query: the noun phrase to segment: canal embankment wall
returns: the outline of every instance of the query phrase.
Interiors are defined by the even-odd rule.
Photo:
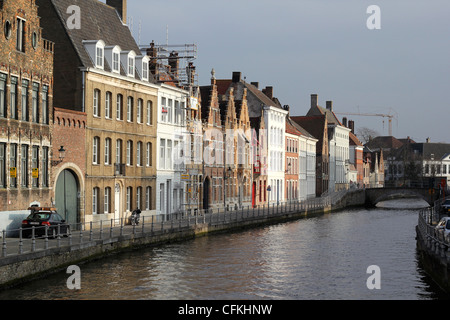
[[[419,260],[426,273],[432,278],[434,282],[442,288],[445,292],[450,293],[450,239],[444,236],[443,232],[436,230],[436,225],[439,220],[439,205],[435,204],[435,206],[424,209],[419,213],[418,224],[416,228],[416,237]]]
[[[263,208],[244,208],[235,211],[210,213],[174,220],[156,223],[147,221],[137,226],[114,226],[99,230],[87,230],[73,231],[68,237],[55,239],[31,239],[16,241],[13,246],[3,239],[2,257],[0,259],[0,289],[5,289],[23,282],[43,277],[52,273],[62,271],[71,265],[78,265],[123,251],[175,242],[190,240],[197,237],[263,226],[311,217],[342,210],[351,207],[365,206],[365,195],[364,190],[354,190],[350,192],[342,193],[325,198],[312,199],[303,203],[287,203],[281,206],[275,205]]]

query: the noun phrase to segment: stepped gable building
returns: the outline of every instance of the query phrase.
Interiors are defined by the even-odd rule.
[[[43,206],[51,206],[54,195],[54,182],[52,178],[52,170],[51,160],[59,155],[52,154],[53,88],[53,72],[54,44],[46,38],[40,20],[37,3],[33,0],[2,0],[0,4],[0,10],[2,18],[2,33],[0,37],[0,208],[0,229],[19,228],[22,217],[29,214],[28,207],[32,204],[37,204]]]
[[[85,222],[114,219],[115,223],[127,218],[133,209],[140,208],[144,215],[155,214],[156,154],[156,112],[158,89],[149,70],[150,59],[145,53],[141,53],[126,24],[126,0],[107,0],[106,4],[96,0],[37,0],[45,37],[57,43],[55,50],[55,74],[54,103],[55,107],[86,113],[86,172],[80,172],[76,166],[61,167],[57,179],[67,170],[76,178],[76,189],[85,200],[84,216],[79,210],[67,214],[76,217],[76,221]],[[80,189],[81,176],[85,179],[85,190]],[[70,196],[66,192],[62,197]],[[57,203],[65,199],[56,199]]]
[[[241,72],[233,72],[232,79],[217,80],[219,94],[224,94],[227,89],[232,85],[234,89],[234,95],[237,100],[241,100],[246,88],[246,96],[249,118],[261,117],[261,112],[264,112],[265,129],[268,131],[267,152],[267,182],[268,200],[278,202],[285,200],[284,184],[285,176],[285,165],[284,161],[285,155],[285,120],[288,113],[274,96],[273,91],[273,87],[269,86],[259,91],[259,83],[255,82],[249,83],[243,80]]]
[[[267,140],[267,132],[265,128],[264,110],[261,110],[261,117],[253,117],[249,118],[252,131],[252,142],[253,174],[252,199],[252,206],[255,207],[266,205],[268,200],[267,181],[267,147],[268,149]]]
[[[224,163],[224,136],[223,125],[221,119],[221,112],[214,70],[211,71],[211,84],[208,86],[200,86],[201,100],[201,111],[204,140],[204,167],[203,171],[204,175],[204,185],[202,199],[202,203],[203,209],[223,208],[226,204],[226,196],[224,186],[226,173]]]
[[[235,82],[231,82],[228,88],[220,96],[219,103],[224,139],[225,198],[225,202],[226,207],[240,208],[243,206],[250,206],[252,199],[251,188],[253,181],[252,173],[253,169],[251,154],[251,135],[250,120],[248,115],[247,94],[247,88],[242,88],[242,94],[234,95],[240,88]]]

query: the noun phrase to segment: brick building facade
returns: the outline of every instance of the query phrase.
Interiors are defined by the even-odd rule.
[[[38,8],[34,0],[5,0],[0,2],[1,21],[3,31],[0,36],[0,206],[2,211],[26,214],[26,210],[31,203],[38,203],[42,205],[50,205],[52,196],[52,170],[50,161],[52,156],[52,134],[51,130],[53,95],[53,43],[43,38],[43,34],[38,13]],[[1,227],[11,227],[11,221],[0,218]]]

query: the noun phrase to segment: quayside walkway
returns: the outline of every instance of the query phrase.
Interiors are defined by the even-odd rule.
[[[145,217],[141,217],[139,225],[130,225],[125,221],[110,220],[97,223],[71,225],[68,233],[58,233],[54,239],[47,236],[40,237],[22,238],[22,229],[3,231],[0,265],[0,287],[51,272],[61,270],[70,265],[97,258],[117,251],[139,247],[189,239],[206,234],[285,221],[327,212],[354,205],[364,205],[364,190],[354,190],[352,191],[343,191],[319,198],[315,198],[300,202],[273,203],[263,207],[252,208],[248,207],[230,211],[201,211],[194,215],[176,214]],[[12,238],[7,235],[16,233],[20,236]]]

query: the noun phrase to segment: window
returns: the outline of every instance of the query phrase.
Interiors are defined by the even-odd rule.
[[[179,101],[176,100],[175,103],[175,121],[174,119],[175,124],[180,124],[180,120],[181,114],[180,109],[180,105]],[[214,111],[214,115],[215,117],[215,113]],[[214,122],[215,124],[215,121]]]
[[[18,51],[25,52],[25,20],[21,19],[22,18],[17,18],[17,31],[16,48]]]
[[[49,118],[48,99],[48,86],[45,86],[45,84],[42,88],[42,104],[43,122],[45,124],[49,124]]]
[[[123,120],[123,96],[120,94],[117,95],[116,110],[116,119],[119,120]]]
[[[142,123],[143,113],[143,101],[142,99],[138,99],[137,108],[137,121],[138,123]]]
[[[96,89],[94,90],[93,101],[93,114],[95,117],[99,117],[100,115],[100,90]]]
[[[137,187],[136,192],[136,209],[141,209],[142,205],[142,187]]]
[[[131,207],[132,201],[132,187],[127,187],[126,192],[126,210],[131,212],[132,211]]]
[[[149,79],[148,74],[149,76],[149,65],[147,61],[143,61],[143,69],[142,76],[143,80],[147,80]]]
[[[32,88],[32,122],[35,123],[39,123],[39,84],[34,82],[33,81]]]
[[[166,100],[166,98],[162,97],[161,100],[161,121],[165,122],[167,117]]]
[[[147,144],[146,155],[146,166],[151,166],[152,164],[152,143],[148,142]]]
[[[173,169],[172,160],[172,140],[167,140],[167,162],[166,169]]]
[[[150,187],[146,187],[146,199],[145,210],[151,210],[152,206],[152,187],[148,186]]]
[[[122,139],[121,141],[120,139],[116,141],[116,162],[117,164],[121,164],[122,162]]]
[[[48,187],[48,180],[49,172],[48,168],[49,162],[48,164],[49,154],[49,147],[43,147],[42,156],[42,160],[41,179],[42,187]]]
[[[94,214],[94,215],[99,213],[99,189],[100,188],[96,187],[94,189],[93,187],[92,200],[92,214]]]
[[[33,146],[32,149],[32,157],[31,161],[32,171],[32,187],[36,188],[39,187],[39,160],[38,162],[39,154],[39,147],[37,146]]]
[[[110,165],[111,163],[111,139],[106,137],[105,142],[104,157],[105,165]]]
[[[98,137],[94,137],[93,140],[93,159],[93,164],[99,164],[99,156],[100,138]]]
[[[127,151],[126,158],[126,164],[128,165],[132,165],[133,153],[133,141],[129,140],[127,142],[127,148],[126,153]]]
[[[7,107],[6,100],[6,81],[7,77],[5,74],[1,73],[0,74],[0,117],[4,118],[7,117],[7,110],[6,105]]]
[[[18,80],[17,77],[13,77],[12,75],[11,79],[10,94],[10,102],[11,118],[16,120],[18,119],[17,104],[17,84]]]
[[[97,45],[96,48],[96,67],[102,69],[104,68],[104,49],[101,45]]]
[[[159,167],[162,169],[166,168],[165,167],[165,139],[161,139],[160,142],[160,160]]]
[[[6,144],[4,143],[0,143],[0,188],[6,188],[6,182],[7,178],[6,173]]]
[[[117,52],[113,52],[113,72],[119,73],[120,72],[119,63],[119,53]]]
[[[21,109],[22,113],[21,120],[24,121],[28,121],[28,84],[29,84],[28,80],[22,80],[22,98]]]
[[[105,101],[105,118],[110,119],[111,119],[111,109],[112,97],[112,93],[110,92],[106,92]]]
[[[10,181],[10,187],[12,188],[16,188],[17,186],[17,144],[10,144],[10,168],[14,171],[16,172],[16,176],[11,176]]]
[[[138,166],[142,166],[142,153],[143,149],[142,147],[142,143],[140,140],[137,144],[136,161],[136,165]]]
[[[132,97],[128,97],[127,106],[127,120],[128,122],[132,122],[133,120],[133,99]]]
[[[111,190],[110,186],[105,188],[104,199],[104,213],[107,214],[110,212]]]
[[[131,56],[129,56],[128,59],[128,76],[130,76],[134,77],[135,73],[134,71],[135,69],[135,58]]]
[[[21,186],[26,188],[27,186],[28,188],[28,145],[21,145]]]
[[[167,112],[167,120],[170,124],[172,121],[172,113],[173,101],[172,99],[168,99]]]
[[[152,111],[153,107],[152,105],[152,101],[147,101],[147,125],[151,125],[152,123]]]

